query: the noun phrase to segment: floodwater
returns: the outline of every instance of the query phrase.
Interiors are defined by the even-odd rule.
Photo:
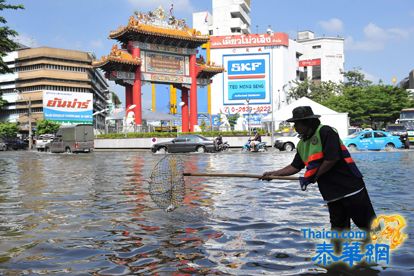
[[[327,207],[314,185],[304,193],[295,181],[278,181],[266,182],[250,179],[186,177],[186,195],[181,207],[170,213],[156,207],[149,194],[147,181],[153,168],[163,156],[144,152],[97,152],[90,154],[55,154],[31,152],[0,152],[0,275],[119,275],[148,274],[171,275],[177,274],[232,275],[283,275],[327,273],[349,275],[409,275],[414,273],[414,242],[413,189],[414,151],[352,153],[362,172],[377,214],[402,214],[409,224],[404,230],[408,237],[404,244],[391,253],[390,264],[359,266],[353,270],[335,266],[329,269],[315,265],[311,258],[315,256],[315,241],[305,239],[300,230],[305,228],[330,229]],[[243,153],[235,150],[229,153],[179,155],[184,162],[186,171],[196,172],[257,173],[282,167],[291,161],[294,153],[271,151],[264,153]]]

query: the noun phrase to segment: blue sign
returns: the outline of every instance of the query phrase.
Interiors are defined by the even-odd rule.
[[[256,99],[264,99],[266,96],[266,85],[265,80],[254,80],[250,81],[234,81],[228,82],[228,100],[235,100]]]
[[[228,74],[229,76],[236,75],[241,75],[260,74],[264,74],[265,72],[265,60],[263,59],[253,59],[249,60],[232,60],[228,61]]]

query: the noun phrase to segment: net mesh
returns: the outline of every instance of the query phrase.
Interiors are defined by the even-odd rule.
[[[151,174],[149,182],[149,192],[152,199],[160,209],[172,210],[178,207],[184,199],[185,193],[185,186],[183,173],[184,169],[183,162],[178,158],[174,156],[165,156],[155,166]]]

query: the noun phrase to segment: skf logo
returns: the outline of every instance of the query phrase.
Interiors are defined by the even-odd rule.
[[[228,62],[228,69],[229,67],[228,74],[231,75],[236,75],[257,74],[261,74],[265,73],[265,60],[263,59],[255,59],[253,60],[232,60]]]
[[[246,71],[250,72],[251,71],[255,71],[256,69],[257,68],[261,66],[263,64],[260,62],[255,62],[251,63],[233,63],[231,68],[230,70],[234,72]]]

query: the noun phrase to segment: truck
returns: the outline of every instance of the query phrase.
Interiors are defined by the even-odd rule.
[[[402,125],[404,125],[407,130],[408,135],[408,139],[410,143],[410,144],[414,143],[414,108],[406,108],[408,109],[403,109],[401,110],[399,119],[395,122]]]
[[[51,142],[45,145],[45,152],[60,153],[66,152],[67,153],[89,152],[93,151],[94,145],[94,134],[92,125],[82,124],[74,125],[61,126],[57,131],[55,136]]]

